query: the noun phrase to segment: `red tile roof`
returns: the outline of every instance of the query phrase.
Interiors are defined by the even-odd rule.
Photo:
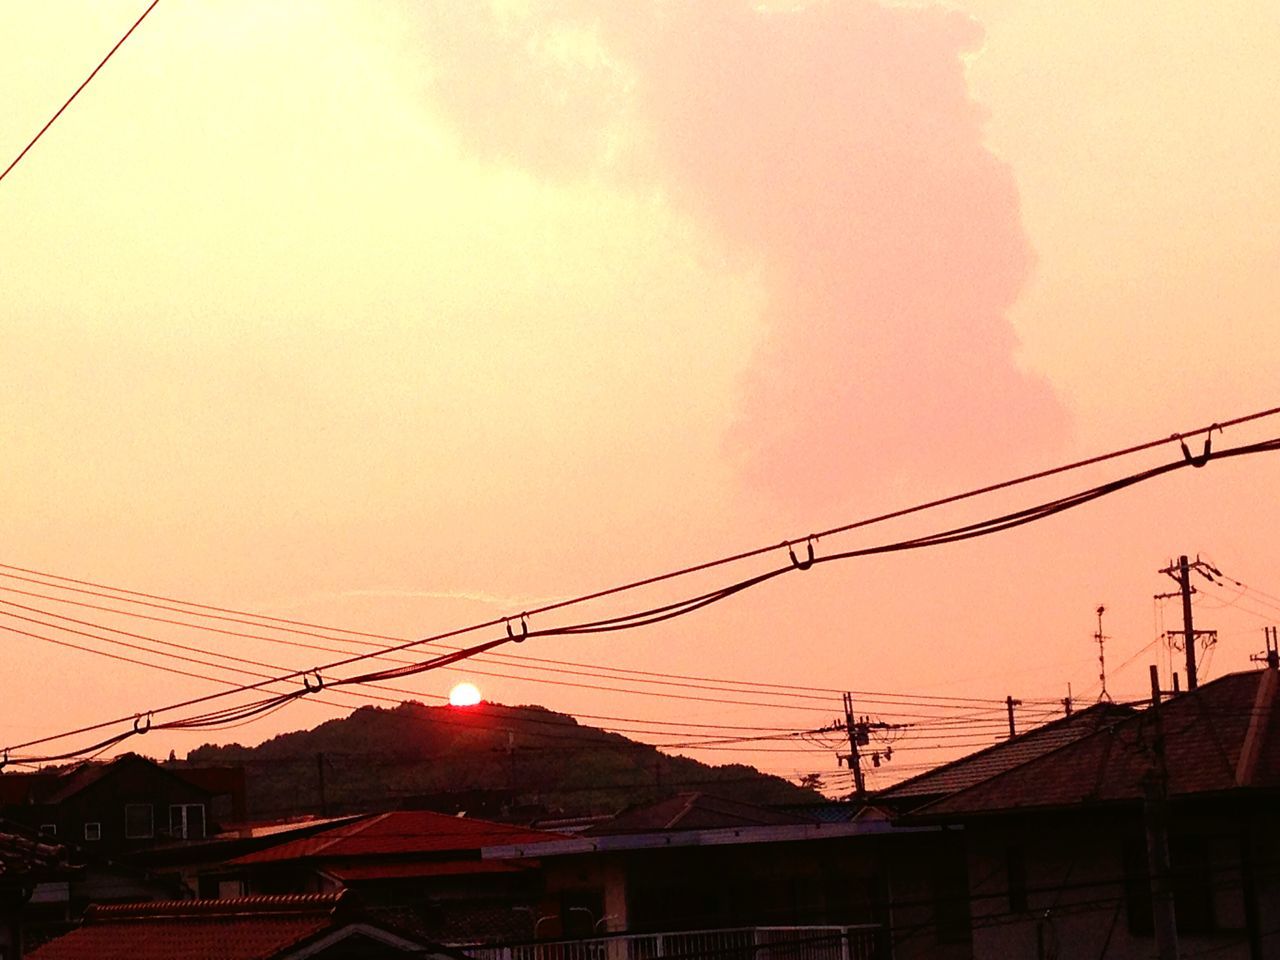
[[[1143,780],[1153,768],[1157,718],[1163,731],[1170,797],[1225,793],[1240,790],[1280,790],[1280,676],[1274,670],[1232,674],[1175,697],[1130,718],[979,783],[923,808],[919,814],[930,819],[959,818],[1040,808],[1067,808],[1089,803],[1133,801],[1143,797]]]
[[[455,861],[422,861],[367,863],[346,863],[324,866],[324,872],[343,883],[398,879],[411,879],[431,877],[521,873],[536,867],[537,861],[524,861],[517,863],[493,860],[459,860]]]
[[[477,851],[482,847],[509,844],[529,844],[565,839],[566,835],[470,818],[450,816],[428,811],[397,811],[372,816],[318,833],[310,837],[287,842],[231,861],[233,865],[252,865],[311,859],[333,860],[338,859]]]
[[[270,960],[312,938],[347,923],[345,894],[335,894],[178,901],[89,907],[82,926],[28,954],[30,960]]]

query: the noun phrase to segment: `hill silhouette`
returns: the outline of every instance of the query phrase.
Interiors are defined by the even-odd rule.
[[[393,708],[363,706],[344,718],[327,721],[312,729],[283,734],[254,747],[205,744],[186,755],[189,765],[238,764],[247,768],[248,810],[252,817],[282,817],[313,813],[337,814],[418,806],[482,816],[571,816],[606,813],[682,790],[701,790],[755,803],[798,803],[822,801],[821,794],[742,764],[713,766],[659,752],[655,747],[578,722],[575,718],[536,706],[507,706],[485,703],[466,708],[428,706],[410,701]]]

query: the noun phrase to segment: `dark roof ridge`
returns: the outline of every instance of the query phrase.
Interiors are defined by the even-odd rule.
[[[1018,775],[1028,766],[1035,763],[1046,762],[1055,755],[1074,749],[1099,737],[1111,737],[1118,726],[1143,719],[1145,711],[1129,708],[1133,711],[1125,716],[1117,716],[1113,722],[1101,725],[1093,731],[1079,738],[1069,741],[1025,761],[968,786],[953,793],[930,802],[910,812],[906,818],[929,817],[934,807],[942,807],[971,792],[985,788],[998,781]],[[1091,794],[1096,794],[1101,783],[1095,785]]]
[[[1171,697],[1164,698],[1153,708],[1150,704],[1088,734],[1050,750],[1024,763],[1013,767],[913,810],[905,820],[944,818],[948,806],[959,803],[962,811],[965,795],[989,789],[1000,781],[1015,778],[1026,773],[1026,768],[1035,764],[1050,763],[1055,756],[1071,751],[1083,749],[1100,737],[1109,737],[1106,754],[1110,756],[1110,739],[1120,735],[1122,727],[1141,729],[1140,725],[1157,716],[1162,720],[1167,710],[1195,709],[1202,720],[1209,720],[1204,708],[1205,691],[1266,673],[1264,669],[1232,672],[1200,685],[1194,690],[1183,691]],[[1100,764],[1098,779],[1088,796],[1092,799],[1099,798],[1106,767]],[[1213,729],[1209,732],[1219,750],[1223,749],[1217,730]],[[1232,768],[1231,772],[1233,780],[1236,769]],[[1210,722],[1201,725],[1212,727]],[[1254,698],[1250,699],[1251,710]]]
[[[1114,711],[1115,723],[1129,719],[1140,712],[1131,705],[1107,700],[1094,703],[1085,708],[1028,729],[1012,738],[1001,740],[973,752],[931,768],[877,792],[872,799],[894,800],[894,792],[901,788],[915,785],[942,772],[953,770],[963,765],[1006,749],[1012,744],[1025,743],[1030,738],[1042,735],[1045,731],[1076,723],[1083,717],[1091,713]],[[1036,757],[1030,757],[981,781],[986,782],[1060,748],[1050,748]],[[1101,726],[1097,729],[1061,746],[1085,739],[1106,728]],[[970,788],[966,787],[954,792],[959,793]],[[901,798],[906,800],[910,795]]]

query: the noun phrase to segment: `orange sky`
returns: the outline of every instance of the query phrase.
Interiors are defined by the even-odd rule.
[[[852,2],[766,12],[740,3],[603,5],[505,0],[491,4],[163,2],[0,188],[1,562],[211,603],[397,635],[423,635],[1275,404],[1280,243],[1280,14],[1268,4],[1091,5],[972,0],[956,8]],[[1190,470],[999,539],[810,570],[676,623],[607,638],[551,639],[521,653],[635,668],[825,687],[1002,697],[1097,696],[1093,608],[1105,602],[1112,664],[1126,661],[1154,638],[1153,594],[1173,586],[1154,571],[1178,552],[1201,553],[1239,581],[1280,596],[1275,494],[1280,460],[1272,455]],[[138,2],[0,5],[0,157],[7,164],[142,9]],[[7,634],[2,641],[11,677],[0,712],[6,743],[206,692],[215,687]],[[805,727],[820,713],[685,702],[477,676],[487,698],[635,718]],[[1222,630],[1208,674],[1245,667],[1280,605],[1206,587],[1197,624]],[[988,515],[1162,459],[1169,451],[884,531],[887,537]],[[132,623],[132,630],[301,668],[326,655]],[[300,705],[234,735],[253,740],[330,715]],[[777,772],[832,768],[830,752],[754,754]],[[1112,692],[1142,694],[1148,655],[1112,675]],[[460,673],[411,680],[424,695],[444,694]],[[1272,435],[1274,423],[1228,432],[1221,445]],[[154,736],[147,748],[187,750],[200,739]],[[879,538],[871,532],[818,546],[832,551]]]

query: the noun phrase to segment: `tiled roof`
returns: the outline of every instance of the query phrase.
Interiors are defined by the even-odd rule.
[[[449,861],[421,861],[366,863],[345,863],[324,866],[325,873],[344,883],[365,881],[490,874],[512,874],[524,872],[537,866],[537,861],[524,861],[518,864],[495,860],[453,860]]]
[[[770,826],[814,823],[813,818],[796,813],[777,810],[697,792],[677,794],[667,799],[626,809],[611,820],[583,831],[581,836],[597,836],[675,830],[702,830],[750,826]]]
[[[183,771],[167,769],[154,761],[135,753],[126,753],[107,762],[87,761],[60,774],[50,786],[53,791],[43,796],[33,796],[34,801],[49,804],[59,804],[127,766],[139,764],[153,768],[163,776],[172,778],[204,793],[210,793],[203,786],[186,778]]]
[[[15,772],[0,774],[0,804],[11,805],[21,805],[33,802],[53,784],[57,782],[58,777],[57,773],[39,772]]]
[[[65,878],[75,869],[69,865],[66,846],[48,842],[46,838],[33,833],[30,829],[0,821],[0,882],[19,878],[24,881],[41,881]]]
[[[887,802],[930,799],[953,794],[1089,735],[1120,720],[1135,715],[1133,708],[1102,702],[1053,721],[903,781],[877,793],[877,800]]]
[[[82,926],[28,954],[31,960],[268,960],[345,922],[339,915],[346,894],[312,895],[178,901],[88,907]]]
[[[330,859],[478,851],[481,847],[505,844],[529,844],[564,839],[566,835],[470,818],[452,816],[426,811],[396,811],[367,817],[358,821],[323,831],[307,838],[290,841],[231,861],[232,865],[251,865],[307,859]]]
[[[1143,796],[1143,780],[1156,766],[1154,747],[1158,720],[1163,732],[1169,795],[1174,798],[1199,794],[1217,794],[1240,789],[1280,790],[1280,675],[1273,671],[1230,674],[1133,716],[923,808],[919,815],[933,819],[979,815],[1037,808],[1060,808],[1100,802],[1134,801]]]

